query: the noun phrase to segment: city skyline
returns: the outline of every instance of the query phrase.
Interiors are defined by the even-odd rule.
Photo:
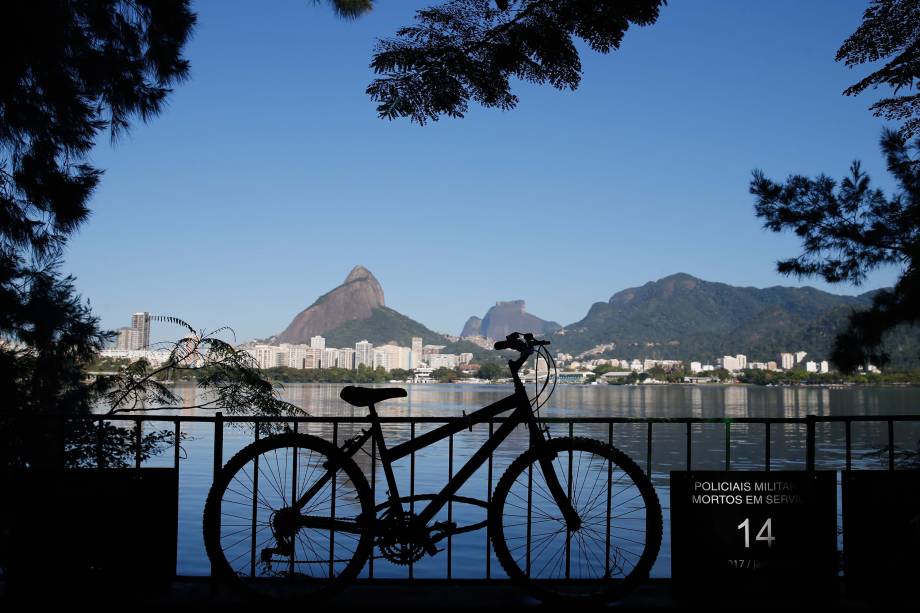
[[[877,271],[861,289],[799,281],[776,274],[774,261],[797,252],[796,238],[764,232],[747,188],[754,167],[778,178],[793,172],[842,176],[853,159],[860,159],[877,186],[891,188],[877,145],[883,123],[865,111],[873,96],[844,97],[840,92],[862,74],[833,61],[840,42],[859,24],[865,3],[853,0],[824,4],[672,3],[653,27],[629,30],[622,49],[610,55],[585,54],[583,85],[573,93],[522,84],[519,107],[510,113],[473,108],[463,121],[445,120],[423,127],[379,120],[363,91],[373,75],[367,67],[374,40],[409,22],[418,3],[381,4],[363,19],[343,23],[323,7],[290,0],[268,13],[235,1],[201,6],[198,32],[187,49],[194,77],[171,95],[169,107],[153,126],[139,125],[113,148],[105,141],[93,153],[106,175],[93,199],[93,218],[69,244],[65,266],[106,327],[120,326],[120,314],[142,308],[175,314],[204,327],[231,325],[243,339],[280,331],[287,317],[335,284],[356,261],[370,266],[386,283],[391,305],[436,329],[456,333],[465,318],[498,300],[525,298],[533,311],[562,322],[576,321],[590,302],[679,270],[736,285],[810,285],[837,293],[854,293],[892,284],[892,270]],[[534,234],[532,242],[508,238],[525,227]],[[160,238],[168,235],[177,247],[163,250]],[[125,228],[144,227],[144,241]],[[201,268],[207,268],[209,284],[199,284]],[[457,246],[445,252],[445,238]]]

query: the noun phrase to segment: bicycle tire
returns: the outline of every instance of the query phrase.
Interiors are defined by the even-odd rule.
[[[622,600],[647,577],[660,549],[663,524],[660,504],[651,481],[625,453],[599,440],[575,437],[553,439],[524,453],[512,462],[497,484],[489,514],[489,530],[496,556],[511,580],[541,600],[599,603]],[[578,531],[569,531],[543,479],[539,456],[549,453],[561,485],[583,522]],[[581,488],[579,477],[592,476],[592,489]],[[565,547],[564,562],[555,558],[561,546]]]
[[[218,474],[206,500],[203,521],[204,542],[214,576],[242,596],[294,601],[327,597],[338,592],[358,575],[372,552],[374,507],[371,492],[363,473],[356,463],[328,441],[310,435],[289,433],[270,436],[252,443],[233,456]],[[337,467],[334,479],[329,479],[297,519],[330,517],[344,522],[353,522],[358,534],[344,534],[331,529],[297,527],[289,541],[291,552],[286,555],[272,553],[265,559],[266,545],[280,545],[275,518],[279,510],[290,506],[287,495],[288,459],[290,463],[290,487],[301,495],[324,478],[330,462]],[[325,554],[320,537],[328,531],[329,559],[322,559]],[[280,477],[272,487],[260,487],[261,480]],[[303,470],[295,475],[294,465]],[[284,462],[278,455],[283,450]]]

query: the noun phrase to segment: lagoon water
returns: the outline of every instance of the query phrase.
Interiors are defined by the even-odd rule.
[[[920,407],[920,387],[769,387],[707,385],[591,386],[559,386],[540,414],[551,417],[803,417],[809,415],[888,415],[917,414]],[[177,570],[180,575],[208,575],[209,567],[201,533],[201,518],[213,467],[213,426],[209,423],[185,423],[182,430],[190,437],[183,443],[180,467],[179,553]],[[654,425],[651,467],[647,466],[646,424],[615,424],[612,429],[613,444],[629,454],[653,479],[665,516],[664,540],[652,576],[670,576],[668,471],[686,468],[686,425],[678,423]],[[387,401],[378,406],[379,415],[453,417],[469,413],[512,393],[511,385],[432,384],[407,386],[409,397]],[[367,411],[349,406],[339,399],[340,384],[287,384],[282,396],[315,416],[365,417]],[[486,577],[487,542],[485,529],[453,537],[451,545],[452,576],[458,578]],[[778,424],[771,429],[771,469],[794,470],[805,467],[805,426]],[[731,470],[756,470],[764,468],[764,426],[737,424],[731,427]],[[725,429],[721,423],[693,426],[692,467],[696,470],[722,470],[725,465]],[[885,469],[886,460],[873,453],[887,444],[887,425],[878,421],[852,424],[853,468]],[[448,440],[444,440],[416,453],[415,494],[437,492],[448,479]],[[838,470],[844,467],[844,424],[819,424],[817,431],[817,468]],[[488,436],[489,425],[482,424],[454,436],[454,473]],[[508,464],[527,448],[527,434],[520,429],[511,435],[494,454],[493,487]],[[252,427],[227,426],[224,435],[224,462],[253,439]],[[447,550],[417,562],[411,570],[415,577],[446,577]],[[920,434],[920,421],[895,424],[895,445],[902,449],[916,449]],[[459,490],[461,495],[485,499],[490,486],[485,465]],[[454,505],[453,518],[462,525],[484,520],[483,508]],[[374,563],[375,577],[407,577],[410,569],[378,559]],[[607,440],[611,433],[607,424],[575,424],[574,434]],[[386,424],[387,443],[392,445],[410,438],[410,424]],[[394,465],[402,495],[409,492],[409,458]],[[299,429],[331,440],[333,432],[331,424],[300,424]],[[177,389],[186,404],[194,404],[199,392],[193,384]],[[172,466],[172,452],[146,461],[145,466]],[[338,435],[340,443],[363,426],[341,425]],[[494,554],[490,554],[492,577],[504,576]],[[552,425],[555,437],[568,434],[566,424]],[[367,474],[371,463],[360,454],[356,458]],[[419,435],[438,424],[418,424],[415,433]],[[382,502],[385,488],[377,488],[377,503]],[[180,413],[211,415],[211,410]],[[378,485],[384,479],[378,462]]]

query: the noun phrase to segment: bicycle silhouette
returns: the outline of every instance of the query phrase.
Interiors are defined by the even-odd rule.
[[[397,564],[408,564],[439,551],[437,543],[448,536],[487,526],[495,554],[509,578],[542,600],[612,601],[621,599],[646,578],[661,546],[662,511],[651,481],[625,453],[599,440],[577,437],[553,438],[538,416],[543,388],[530,399],[518,372],[534,353],[556,368],[543,340],[515,332],[494,345],[496,350],[517,350],[519,358],[508,361],[514,384],[514,394],[406,442],[387,448],[375,406],[383,400],[407,396],[405,389],[345,387],[340,395],[344,402],[369,409],[370,428],[339,446],[312,435],[288,433],[269,436],[242,449],[222,469],[208,494],[203,520],[205,545],[215,576],[248,594],[288,599],[331,595],[357,577],[376,548],[379,556]],[[401,458],[507,411],[513,411],[438,493],[401,498],[392,465]],[[523,424],[529,432],[530,448],[514,460],[496,485],[491,501],[472,501],[488,509],[487,521],[467,527],[433,520],[447,502],[471,502],[456,493],[516,427]],[[388,489],[386,501],[376,506],[367,479],[352,457],[372,438],[379,454]],[[418,513],[406,508],[425,503]]]

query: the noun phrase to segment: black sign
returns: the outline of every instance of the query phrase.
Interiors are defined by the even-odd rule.
[[[848,595],[860,597],[877,598],[902,597],[904,592],[915,593],[917,580],[920,575],[920,471],[844,471],[843,479],[844,570]]]
[[[771,472],[682,471],[671,473],[671,526],[672,576],[676,589],[685,596],[701,595],[712,599],[714,589],[719,593],[756,588],[763,597],[789,597],[792,590],[822,591],[831,587],[836,580],[838,566],[836,542],[836,473],[827,471],[813,472]]]

